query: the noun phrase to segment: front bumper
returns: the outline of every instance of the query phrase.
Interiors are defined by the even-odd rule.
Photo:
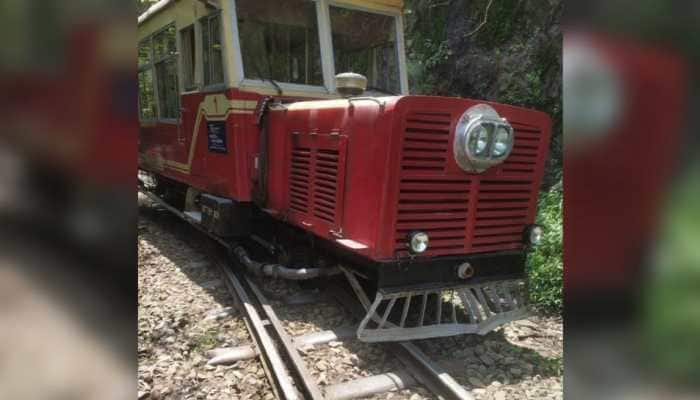
[[[526,304],[526,289],[524,279],[498,280],[486,282],[465,284],[446,288],[389,290],[381,289],[377,291],[374,301],[370,301],[353,272],[345,270],[345,274],[359,299],[367,312],[357,331],[358,339],[365,342],[401,341],[468,334],[478,334],[483,335],[506,323],[526,317],[529,313]]]
[[[457,276],[457,271],[458,266],[468,261],[472,266],[475,272],[473,277],[469,279],[468,283],[476,283],[494,280],[513,279],[524,278],[525,272],[526,251],[512,251],[507,252],[475,254],[460,256],[435,257],[394,260],[385,262],[377,262],[364,268],[361,274],[376,282],[378,288],[418,288],[443,287],[453,285],[462,285],[467,282]]]

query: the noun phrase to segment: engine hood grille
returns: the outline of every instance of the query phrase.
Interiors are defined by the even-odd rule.
[[[494,252],[523,249],[523,232],[526,226],[534,221],[539,186],[542,173],[544,155],[547,150],[547,141],[540,128],[508,118],[514,129],[515,139],[513,151],[505,162],[480,174],[463,172],[455,163],[452,149],[455,125],[463,110],[451,112],[412,109],[402,113],[400,124],[400,150],[394,237],[394,256],[400,258],[410,256],[407,245],[407,236],[414,231],[424,231],[430,236],[429,250],[419,256],[436,256]]]

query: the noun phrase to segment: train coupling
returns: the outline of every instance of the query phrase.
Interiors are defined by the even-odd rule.
[[[525,318],[529,313],[526,303],[526,292],[525,283],[523,279],[493,281],[460,285],[456,287],[401,290],[377,290],[374,301],[370,300],[354,273],[348,270],[343,271],[366,311],[366,315],[360,323],[357,332],[358,340],[366,342],[384,342],[403,341],[469,334],[484,335],[509,322]]]

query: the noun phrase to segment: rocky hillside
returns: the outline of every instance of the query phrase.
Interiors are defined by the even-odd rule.
[[[561,179],[561,118],[562,114],[561,101],[561,32],[559,23],[563,6],[563,0],[406,0],[406,42],[411,92],[483,99],[534,108],[548,113],[552,117],[554,126],[552,146],[544,186],[549,187]]]

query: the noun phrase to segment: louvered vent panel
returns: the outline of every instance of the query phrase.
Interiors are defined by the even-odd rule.
[[[308,227],[313,226],[321,230],[327,229],[334,230],[339,229],[341,221],[344,187],[346,141],[347,137],[343,135],[292,132],[292,153],[290,169],[289,206],[291,219]]]
[[[523,231],[525,227],[530,205],[530,200],[533,196],[531,181],[481,180],[479,190],[476,217],[473,238],[471,242],[472,252],[485,252],[518,249],[522,247]]]
[[[330,223],[334,223],[336,219],[336,203],[337,197],[339,152],[336,150],[316,150],[315,169],[313,191],[313,215]]]
[[[434,172],[441,172],[445,170],[451,123],[451,115],[444,113],[411,113],[406,120],[402,153],[401,168],[407,173]]]
[[[524,125],[514,124],[515,138],[513,151],[504,163],[482,174],[456,175],[445,173],[451,152],[449,148],[452,125],[450,115],[441,113],[413,112],[406,117],[402,150],[401,167],[395,237],[395,254],[400,257],[408,256],[407,237],[411,231],[420,230],[427,232],[430,238],[430,244],[425,256],[432,256],[503,251],[522,248],[523,232],[526,226],[533,199],[538,195],[532,186],[536,179],[541,132]],[[472,193],[475,204],[470,204],[470,187],[478,193]],[[474,226],[468,226],[471,220]]]
[[[395,251],[402,255],[407,255],[407,238],[411,231],[420,230],[429,234],[430,240],[430,245],[426,255],[440,255],[464,252],[469,194],[469,181],[458,178],[441,177],[440,179],[403,178],[400,183],[398,208],[395,241]]]
[[[540,138],[540,134],[537,130],[521,129],[515,129],[515,137],[514,146],[510,156],[506,160],[500,167],[503,173],[512,174],[523,174],[528,175],[532,180],[534,177],[534,173],[536,169]]]
[[[295,211],[302,213],[307,213],[309,209],[309,188],[311,184],[312,151],[308,148],[296,147],[292,152],[291,166],[290,171],[290,208]]]

